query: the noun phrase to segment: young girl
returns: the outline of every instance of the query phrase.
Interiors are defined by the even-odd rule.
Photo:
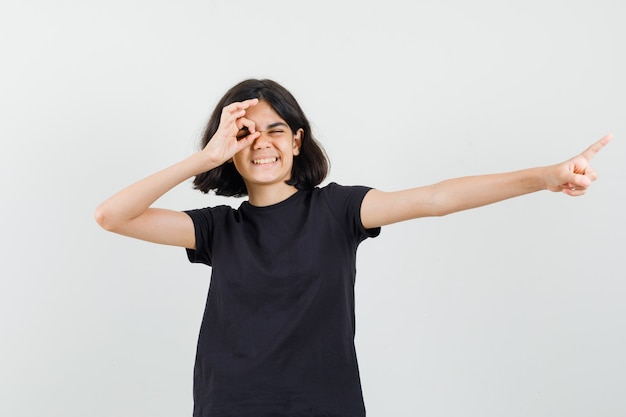
[[[122,190],[101,204],[94,215],[104,229],[147,241],[186,248],[189,260],[212,266],[210,288],[199,336],[194,374],[194,416],[284,417],[313,416],[361,417],[365,415],[354,343],[354,290],[356,250],[362,240],[379,235],[381,226],[420,217],[443,215],[542,190],[559,191],[571,196],[583,195],[597,176],[588,162],[612,137],[606,136],[579,155],[561,164],[506,173],[459,178],[403,191],[386,192],[361,186],[344,186],[333,183],[318,188],[329,170],[325,153],[312,134],[310,124],[294,97],[282,86],[268,79],[243,81],[229,90],[216,106],[203,137],[201,151]],[[249,196],[238,209],[222,206],[179,212],[150,207],[157,199],[173,187],[193,176],[195,189],[227,196]]]

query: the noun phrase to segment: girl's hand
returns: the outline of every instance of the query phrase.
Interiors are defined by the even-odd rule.
[[[608,134],[592,145],[579,155],[563,163],[548,167],[548,174],[546,177],[546,188],[551,191],[556,192],[562,192],[571,196],[579,196],[585,194],[592,182],[596,180],[598,176],[596,172],[590,165],[590,160],[607,144],[611,141],[612,135]]]
[[[261,134],[255,131],[255,123],[245,117],[246,109],[257,104],[259,100],[255,98],[240,102],[231,103],[223,108],[218,129],[209,141],[203,151],[206,155],[207,159],[215,166],[219,166],[228,161],[239,151],[252,143]],[[243,137],[239,133],[242,129],[246,129],[250,133]]]

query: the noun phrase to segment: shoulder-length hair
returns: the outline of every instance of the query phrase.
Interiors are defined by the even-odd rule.
[[[286,183],[294,186],[298,189],[310,189],[320,184],[325,178],[329,171],[329,161],[323,148],[313,136],[310,124],[300,106],[292,94],[277,82],[267,79],[247,79],[230,88],[217,104],[209,120],[201,140],[202,149],[206,146],[218,129],[223,108],[232,103],[254,98],[267,102],[288,125],[293,133],[299,129],[303,130],[300,152],[294,159],[292,168],[291,177]],[[194,188],[206,193],[212,190],[218,195],[240,197],[248,194],[244,181],[236,169],[233,163],[225,163],[220,166],[196,176],[193,182]]]

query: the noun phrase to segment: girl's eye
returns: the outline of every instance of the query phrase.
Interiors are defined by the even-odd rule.
[[[268,133],[273,134],[279,134],[284,132],[284,130],[272,130]]]
[[[240,140],[244,138],[249,135],[250,132],[249,131],[247,127],[243,127],[237,134],[236,136],[237,140]]]

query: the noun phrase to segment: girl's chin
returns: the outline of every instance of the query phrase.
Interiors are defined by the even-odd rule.
[[[274,177],[252,176],[254,177],[244,178],[244,182],[248,189],[255,187],[266,187],[273,186],[277,188],[291,188],[292,186],[286,183],[291,177],[278,178]]]

